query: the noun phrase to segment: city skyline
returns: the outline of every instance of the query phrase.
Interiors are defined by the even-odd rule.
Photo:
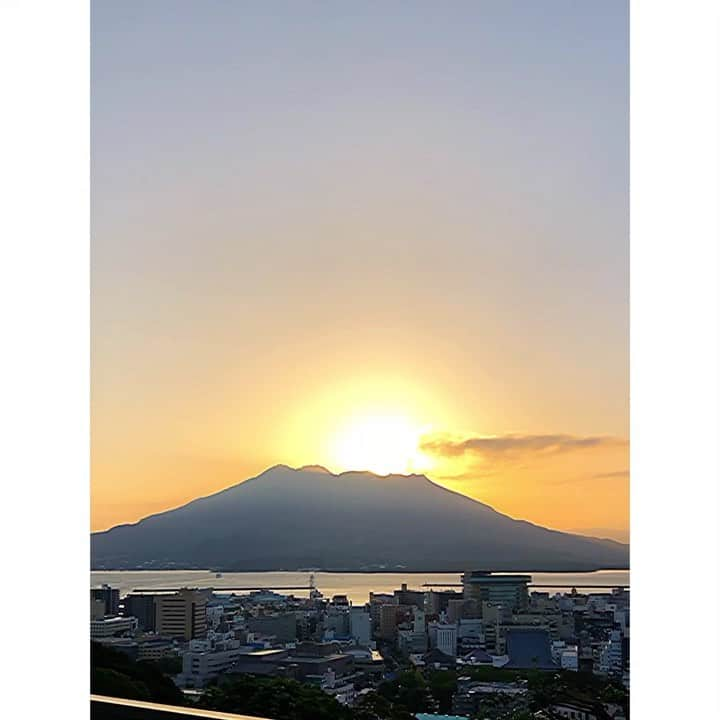
[[[459,575],[426,577],[380,574],[349,575],[326,573],[310,576],[293,573],[231,574],[207,587],[208,572],[97,573],[90,591],[93,692],[102,696],[112,689],[119,672],[128,677],[136,673],[136,662],[160,660],[167,679],[162,700],[181,706],[187,696],[200,708],[264,712],[266,717],[292,717],[287,706],[314,689],[311,711],[292,718],[361,718],[423,720],[453,718],[555,718],[588,716],[600,720],[626,720],[629,715],[630,633],[630,590],[618,573],[582,575],[580,584],[570,574],[552,574],[549,587],[542,587],[542,574],[495,574],[471,569]],[[283,695],[282,707],[271,706],[273,694],[253,703],[253,691],[270,683]],[[147,683],[146,696],[158,691]],[[593,576],[606,582],[592,586]]]
[[[300,2],[277,12],[261,3],[93,3],[92,84],[92,530],[101,530],[211,494],[278,463],[378,472],[417,472],[512,516],[566,531],[600,528],[625,535],[628,525],[628,125],[627,5],[616,1],[586,7],[559,2],[455,3],[451,12],[433,3],[318,6]]]

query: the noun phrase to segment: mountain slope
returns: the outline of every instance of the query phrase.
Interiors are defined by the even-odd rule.
[[[368,472],[352,472],[335,475],[316,465],[294,470],[285,466],[274,466],[257,477],[169,511],[147,517],[135,524],[120,526],[91,535],[92,568],[193,567],[250,570],[317,568],[355,570],[369,569],[460,570],[471,568],[496,569],[575,570],[628,567],[628,545],[554,531],[503,515],[484,504],[434,484],[422,475],[380,477]]]

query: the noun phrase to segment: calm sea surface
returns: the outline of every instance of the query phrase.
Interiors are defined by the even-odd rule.
[[[270,588],[276,586],[308,588],[310,572],[228,572],[217,578],[212,571],[168,571],[104,571],[91,573],[91,585],[95,586],[104,583],[119,588],[121,595],[135,589],[153,589],[187,587],[211,587],[221,592],[225,588]],[[369,592],[390,593],[404,583],[411,589],[422,589],[423,583],[434,583],[439,588],[460,582],[460,573],[423,574],[419,573],[349,573],[315,572],[315,586],[326,596],[345,594],[355,604],[368,602]],[[583,585],[629,585],[629,570],[604,570],[585,573],[537,573],[530,571],[524,572],[533,578],[533,590],[556,592],[565,592],[577,585],[579,592],[590,593],[610,592],[599,588],[579,589]],[[285,594],[294,594],[299,597],[307,596],[307,590],[285,590]]]

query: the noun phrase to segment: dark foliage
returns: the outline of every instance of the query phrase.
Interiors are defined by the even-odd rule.
[[[172,655],[170,656],[166,656],[154,661],[148,661],[148,664],[155,666],[158,670],[164,674],[172,676],[182,673],[182,658],[178,655]]]
[[[431,694],[437,704],[439,713],[450,714],[452,707],[452,698],[457,689],[457,673],[450,670],[441,670],[428,673],[428,686]]]
[[[246,714],[272,718],[272,720],[353,720],[353,713],[317,687],[282,678],[260,678],[247,675],[222,685],[209,688],[198,702],[198,707],[225,712]]]
[[[136,662],[123,653],[98,643],[91,642],[91,690],[93,694],[104,695],[178,705],[184,705],[184,696],[169,677],[163,673],[156,663],[148,662]]]
[[[395,705],[389,700],[375,692],[366,695],[358,701],[353,709],[353,720],[414,720],[415,715],[399,705]]]
[[[398,675],[396,679],[389,681],[384,681],[378,688],[378,694],[390,702],[395,709],[399,708],[411,713],[434,711],[435,703],[422,674],[416,670],[405,670]]]

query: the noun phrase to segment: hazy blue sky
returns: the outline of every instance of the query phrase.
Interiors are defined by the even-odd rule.
[[[97,528],[225,486],[275,462],[333,462],[327,434],[350,415],[395,412],[442,433],[465,437],[519,433],[628,437],[628,89],[627,4],[618,1],[374,2],[93,1],[92,5],[93,299],[93,510]],[[452,486],[509,512],[557,526],[624,527],[627,520],[625,460],[574,457],[564,484],[539,469],[501,473],[494,483],[466,480]],[[566,508],[552,492],[575,498]]]

